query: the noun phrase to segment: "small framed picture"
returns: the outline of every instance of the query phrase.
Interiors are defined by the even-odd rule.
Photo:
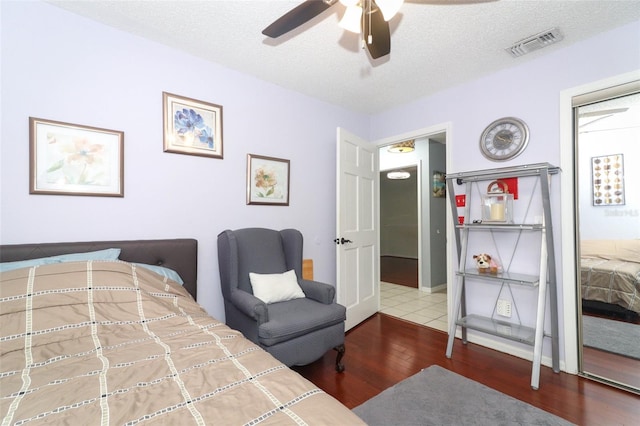
[[[30,194],[124,197],[124,132],[30,117],[29,122],[30,148]]]
[[[248,154],[247,159],[247,204],[252,205],[274,205],[289,206],[290,161],[284,159]]]
[[[167,152],[209,157],[223,159],[222,106],[163,92],[164,151]]]
[[[623,154],[615,154],[613,155],[598,156],[591,159],[591,163],[593,206],[620,206],[625,205],[624,165]]]

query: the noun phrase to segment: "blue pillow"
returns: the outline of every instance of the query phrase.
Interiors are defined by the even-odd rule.
[[[48,258],[41,258],[39,259],[32,259],[20,261],[8,262],[0,263],[0,272],[4,272],[16,269],[55,263],[59,263],[58,261],[52,260]]]
[[[107,261],[114,260],[118,260],[121,250],[118,248],[111,248],[102,250],[82,253],[73,253],[43,258],[31,259],[20,261],[0,263],[0,271],[4,272],[16,269],[49,264],[79,261],[98,260],[103,260]]]
[[[156,265],[152,265],[140,263],[133,263],[136,265],[154,272],[162,276],[172,280],[176,282],[181,285],[185,284],[182,279],[178,273],[172,269]]]
[[[96,251],[79,253],[64,254],[47,258],[48,259],[53,259],[59,263],[79,261],[97,260],[108,261],[113,261],[118,260],[119,256],[122,250],[118,248],[110,248]]]

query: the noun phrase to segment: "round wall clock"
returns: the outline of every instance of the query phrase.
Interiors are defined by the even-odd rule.
[[[529,129],[525,122],[520,119],[513,117],[506,117],[493,121],[483,132],[480,139],[480,146],[482,154],[487,158],[493,161],[503,161],[511,159],[517,156],[523,152],[527,145],[529,140]]]

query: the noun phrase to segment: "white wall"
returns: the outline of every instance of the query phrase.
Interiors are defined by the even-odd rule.
[[[314,259],[316,279],[335,284],[335,161],[336,127],[341,126],[364,137],[368,137],[368,117],[324,103],[86,19],[41,2],[0,2],[1,7],[2,75],[0,169],[1,187],[0,240],[2,244],[39,242],[189,237],[199,240],[199,302],[213,315],[224,320],[217,263],[216,237],[221,230],[253,226],[300,229],[305,237],[304,255]],[[125,131],[125,198],[36,195],[29,195],[29,147],[28,116]],[[223,105],[224,160],[164,153],[162,139],[162,91]],[[249,153],[291,160],[290,206],[246,206],[246,157]]]

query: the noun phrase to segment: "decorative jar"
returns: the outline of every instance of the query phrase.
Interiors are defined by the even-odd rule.
[[[482,221],[489,223],[513,223],[513,194],[508,193],[508,186],[505,181],[497,180],[490,183],[488,186],[486,194],[482,196]]]

